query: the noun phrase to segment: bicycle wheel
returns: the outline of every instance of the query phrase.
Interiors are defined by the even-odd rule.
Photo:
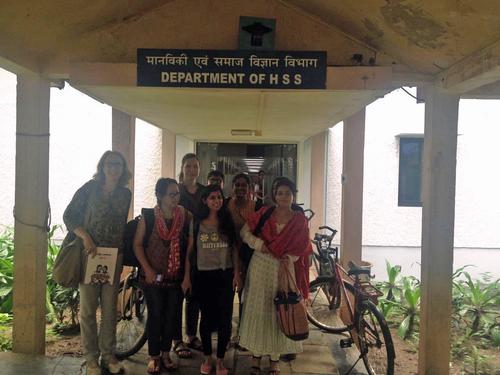
[[[124,288],[126,280],[121,282],[118,297],[118,318],[116,330],[116,358],[121,359],[131,356],[142,348],[147,340],[146,324],[147,318],[147,310],[146,303],[143,291],[137,283],[133,282]]]
[[[374,303],[370,301],[366,301],[365,306],[359,318],[358,327],[359,346],[364,364],[367,370],[370,375],[394,375],[394,367],[395,353],[391,335],[389,328],[383,316]]]
[[[319,277],[310,283],[310,303],[307,309],[307,316],[309,321],[315,326],[329,333],[339,333],[348,330],[348,328],[342,321],[339,316],[339,309],[341,302],[341,288],[336,278],[328,277]]]

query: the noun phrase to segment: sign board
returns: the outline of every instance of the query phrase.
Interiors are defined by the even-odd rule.
[[[203,50],[137,49],[137,85],[155,87],[187,87],[281,89],[326,89],[326,51],[255,51],[233,50]]]

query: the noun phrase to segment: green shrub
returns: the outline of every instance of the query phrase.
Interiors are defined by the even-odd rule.
[[[47,321],[52,322],[57,321],[62,324],[66,313],[69,313],[71,324],[74,325],[78,324],[77,314],[78,316],[79,294],[78,289],[69,289],[63,288],[56,284],[52,278],[52,271],[55,260],[60,249],[60,245],[55,242],[54,237],[55,233],[62,228],[57,225],[53,225],[48,234],[47,261],[47,276],[46,299]],[[0,235],[0,313],[12,314],[12,292],[14,259],[14,233],[12,228],[6,228]]]

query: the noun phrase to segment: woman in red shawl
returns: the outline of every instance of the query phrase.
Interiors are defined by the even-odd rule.
[[[288,179],[282,177],[273,184],[272,198],[275,204],[274,208],[264,207],[250,217],[240,233],[243,241],[255,250],[249,265],[244,296],[243,314],[240,329],[240,346],[244,347],[253,352],[253,359],[251,374],[260,375],[260,360],[263,355],[270,356],[271,364],[270,375],[279,375],[279,355],[297,353],[303,351],[300,342],[290,340],[281,332],[277,320],[273,300],[278,290],[278,271],[280,262],[287,262],[292,275],[295,275],[296,283],[305,299],[308,295],[308,257],[312,250],[310,243],[307,221],[304,215],[300,212],[292,210],[292,205],[296,191],[295,185]],[[260,219],[269,210],[273,210],[263,226],[261,231],[256,237],[253,233]]]

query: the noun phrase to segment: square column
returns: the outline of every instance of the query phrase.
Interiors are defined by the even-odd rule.
[[[47,250],[47,228],[49,204],[48,195],[49,167],[49,118],[50,86],[49,82],[36,75],[18,75],[16,114],[17,118],[16,133],[15,208],[14,261],[13,310],[13,352],[32,354],[45,354],[45,330],[46,310],[45,305]]]
[[[176,157],[176,135],[168,130],[166,129],[162,129],[162,167],[161,169],[162,177],[167,177],[176,179],[175,173]]]
[[[343,159],[342,182],[341,223],[341,244],[340,248],[341,262],[345,267],[350,260],[360,265],[362,257],[362,227],[363,205],[363,182],[364,160],[365,118],[365,109],[364,109],[344,120],[343,131]]]
[[[425,132],[422,177],[422,240],[421,273],[421,305],[419,355],[419,374],[440,375],[449,373],[451,308],[452,290],[454,223],[457,135],[457,131],[459,96],[445,93],[434,88],[426,89],[425,116]]]
[[[135,166],[135,118],[114,108],[112,110],[112,150],[120,152],[125,158],[132,176],[129,183],[129,187],[132,193],[131,203],[129,213],[129,218],[133,217],[134,209],[134,188]]]
[[[324,131],[310,138],[311,140],[310,178],[310,207],[315,213],[315,215],[311,221],[310,225],[311,235],[318,231],[318,227],[325,224],[326,191],[326,177],[327,143],[327,138],[328,132]]]

